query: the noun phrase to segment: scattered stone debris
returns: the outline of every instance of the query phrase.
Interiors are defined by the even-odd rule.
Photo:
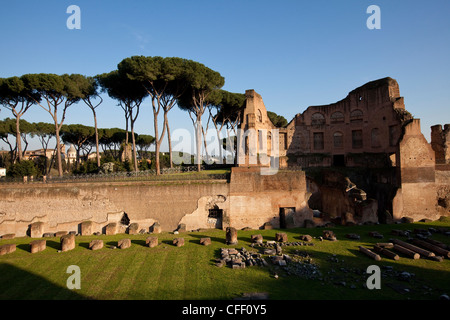
[[[410,281],[412,277],[416,276],[415,275],[414,273],[410,273],[405,271],[403,272],[402,272],[398,275],[398,279],[402,281]]]
[[[297,241],[299,242],[286,242],[278,243],[279,246],[283,247],[294,246],[314,246],[314,243],[312,242],[303,242]],[[275,246],[278,244],[275,241],[266,241],[266,243],[258,242],[260,243],[253,243],[249,245],[252,247],[259,247],[257,246],[268,248],[275,248]]]
[[[266,292],[251,292],[249,293],[242,293],[244,294],[240,297],[237,297],[233,299],[235,300],[268,300],[269,298],[269,294]]]
[[[393,229],[392,231],[391,229],[391,235],[395,235],[400,236],[409,237],[410,232],[409,231]]]
[[[315,280],[322,278],[322,274],[317,264],[313,262],[313,259],[309,253],[305,251],[295,250],[293,256],[283,255],[284,259],[287,261],[287,265],[285,269],[288,275],[293,275],[307,279]]]
[[[323,230],[323,239],[325,239],[331,241],[337,241],[337,239],[333,231],[329,230]]]
[[[243,247],[241,249],[229,248],[221,248],[221,258],[216,260],[216,266],[221,267],[227,265],[234,269],[241,269],[247,266],[267,266],[267,263],[260,253],[253,252],[249,251]]]
[[[346,234],[346,237],[349,239],[355,240],[359,240],[360,238],[361,237],[357,234],[351,233],[350,234]]]
[[[374,237],[372,238],[382,239],[384,236],[377,231],[371,231],[370,233],[369,231],[369,236]]]

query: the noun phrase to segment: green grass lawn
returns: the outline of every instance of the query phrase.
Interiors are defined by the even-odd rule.
[[[0,257],[0,299],[142,299],[175,300],[231,299],[252,292],[267,292],[270,299],[289,300],[322,299],[438,299],[443,293],[450,294],[450,258],[440,262],[425,259],[415,260],[402,256],[399,262],[384,258],[380,261],[372,260],[358,251],[358,245],[370,247],[377,242],[386,242],[393,237],[390,233],[392,229],[414,230],[415,228],[450,227],[450,222],[435,222],[426,223],[326,228],[334,231],[338,240],[334,242],[313,239],[314,246],[283,246],[283,253],[295,256],[295,250],[307,252],[322,274],[322,278],[312,280],[296,275],[289,275],[283,267],[272,265],[269,260],[269,267],[254,266],[236,270],[226,267],[217,267],[214,260],[220,256],[220,247],[244,247],[248,250],[262,252],[261,248],[250,246],[250,235],[262,234],[265,240],[274,240],[277,232],[286,232],[290,242],[299,241],[299,235],[309,234],[314,237],[322,236],[323,228],[305,229],[301,228],[282,230],[238,230],[238,245],[232,246],[225,245],[225,231],[217,230],[182,233],[178,235],[163,233],[158,235],[159,245],[154,248],[145,247],[145,240],[148,235],[76,236],[76,249],[66,252],[59,252],[59,238],[47,238],[47,247],[45,251],[33,254],[29,253],[30,238],[19,238],[8,240],[0,240],[0,245],[13,242],[18,246],[15,252]],[[379,265],[383,273],[380,290],[370,290],[364,287],[369,274],[365,273],[368,265]],[[81,271],[81,289],[69,290],[65,285],[70,274],[66,273],[68,265],[78,265]],[[415,274],[410,281],[402,281],[385,270],[384,266],[392,266],[395,272],[407,272]],[[103,249],[95,251],[88,250],[88,243],[94,239],[102,239],[105,245]],[[121,238],[130,238],[133,244],[127,249],[111,249]],[[175,247],[170,243],[174,237],[185,237],[184,247]],[[450,237],[437,232],[432,238],[449,244]],[[200,237],[210,236],[213,243],[209,246],[199,245]],[[375,230],[383,234],[385,239],[376,239],[367,234]],[[361,236],[361,240],[351,240],[344,237],[348,233],[356,233]],[[408,289],[409,292],[394,289]],[[280,275],[276,279],[274,273]]]

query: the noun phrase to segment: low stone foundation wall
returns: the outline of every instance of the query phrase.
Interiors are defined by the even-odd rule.
[[[233,168],[230,183],[226,180],[200,180],[155,182],[150,181],[132,182],[108,182],[0,185],[0,235],[11,234],[22,236],[40,237],[60,231],[85,234],[102,233],[151,232],[155,223],[160,231],[174,231],[180,227],[184,230],[193,230],[203,228],[224,228],[231,226],[238,228],[248,227],[257,229],[268,223],[274,227],[288,227],[303,226],[305,219],[312,219],[312,211],[307,207],[305,174],[301,171],[291,172],[280,172],[275,175],[261,175],[259,169]]]

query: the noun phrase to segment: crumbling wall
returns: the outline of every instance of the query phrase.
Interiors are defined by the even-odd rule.
[[[261,175],[260,167],[249,168],[233,168],[230,184],[225,180],[197,181],[145,182],[88,183],[0,185],[0,235],[13,233],[17,236],[25,236],[30,225],[35,222],[43,222],[42,233],[62,231],[71,231],[80,232],[82,222],[91,221],[91,232],[103,232],[108,224],[115,223],[119,226],[124,215],[128,217],[130,223],[136,223],[147,232],[157,221],[163,231],[173,231],[181,225],[187,230],[203,228],[225,228],[229,226],[240,228],[248,227],[256,229],[270,222],[275,228],[280,226],[279,216],[280,208],[295,208],[292,212],[286,209],[286,227],[303,226],[304,220],[312,218],[312,211],[308,209],[305,175],[303,171],[287,172],[280,172],[274,175]],[[209,216],[211,210],[221,210],[221,222]]]
[[[228,185],[225,179],[211,182],[166,182],[165,184],[148,182],[86,183],[14,185],[8,186],[0,186],[2,196],[0,200],[0,235],[11,233],[21,236],[25,235],[29,225],[36,221],[45,222],[45,232],[70,231],[78,232],[80,223],[84,221],[93,221],[93,232],[102,232],[103,228],[110,223],[118,223],[125,212],[129,218],[131,223],[138,223],[140,228],[148,230],[155,222],[159,222],[163,231],[171,231],[177,228],[182,217],[196,210],[200,197],[228,194]]]
[[[446,216],[450,216],[450,171],[436,171],[436,183],[437,205],[437,211],[439,215]]]
[[[306,188],[306,179],[304,171],[280,171],[275,175],[261,175],[259,168],[246,168],[233,168],[230,184],[229,202],[229,214],[227,217],[228,224],[238,229],[246,227],[255,228],[261,228],[264,224],[269,223],[274,227],[280,227],[280,211],[284,208],[292,208],[285,218],[286,227],[304,227],[304,220],[312,220],[312,210],[310,210],[307,203],[308,195]]]
[[[441,125],[436,125],[431,127],[431,146],[435,153],[435,158],[436,164],[450,164],[450,124],[445,124],[443,128]]]
[[[369,198],[364,190],[361,189],[347,177],[341,173],[330,170],[323,170],[321,173],[321,181],[314,182],[316,191],[311,196],[308,203],[311,208],[319,210],[322,214],[320,218],[322,222],[331,221],[342,224],[362,224],[370,222],[373,223],[378,223],[378,204],[377,200]]]
[[[435,162],[434,151],[421,132],[419,119],[415,119],[404,127],[404,133],[399,144],[399,166],[401,181],[401,190],[398,191],[398,196],[401,192],[403,210],[394,212],[394,218],[398,219],[404,216],[407,216],[417,220],[428,218],[433,220],[439,218],[436,207]]]

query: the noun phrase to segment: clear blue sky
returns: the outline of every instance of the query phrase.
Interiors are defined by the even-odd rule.
[[[401,95],[405,97],[406,108],[417,118],[421,119],[422,131],[429,140],[430,125],[450,123],[450,0],[413,0],[277,1],[254,0],[158,1],[149,0],[113,1],[16,0],[1,2],[0,15],[0,77],[18,76],[28,73],[77,73],[93,75],[114,70],[122,59],[134,55],[157,56],[175,56],[195,60],[221,73],[226,81],[224,89],[243,93],[247,89],[254,89],[261,94],[268,110],[278,113],[290,120],[311,105],[329,104],[344,98],[349,91],[369,81],[389,76],[399,81]],[[107,99],[98,109],[99,127],[124,127],[123,113],[113,100]],[[69,108],[65,123],[78,123],[93,125],[90,111],[83,103]],[[153,120],[149,102],[146,101],[136,124],[137,133],[153,134]],[[67,7],[74,4],[81,8],[81,30],[70,30],[66,27]],[[367,7],[373,4],[381,8],[381,30],[370,30],[366,27]],[[171,128],[191,128],[192,124],[187,113],[174,108],[169,115]],[[36,106],[23,117],[31,122],[43,121],[51,122],[50,114]],[[4,108],[0,113],[1,119],[11,115]]]

